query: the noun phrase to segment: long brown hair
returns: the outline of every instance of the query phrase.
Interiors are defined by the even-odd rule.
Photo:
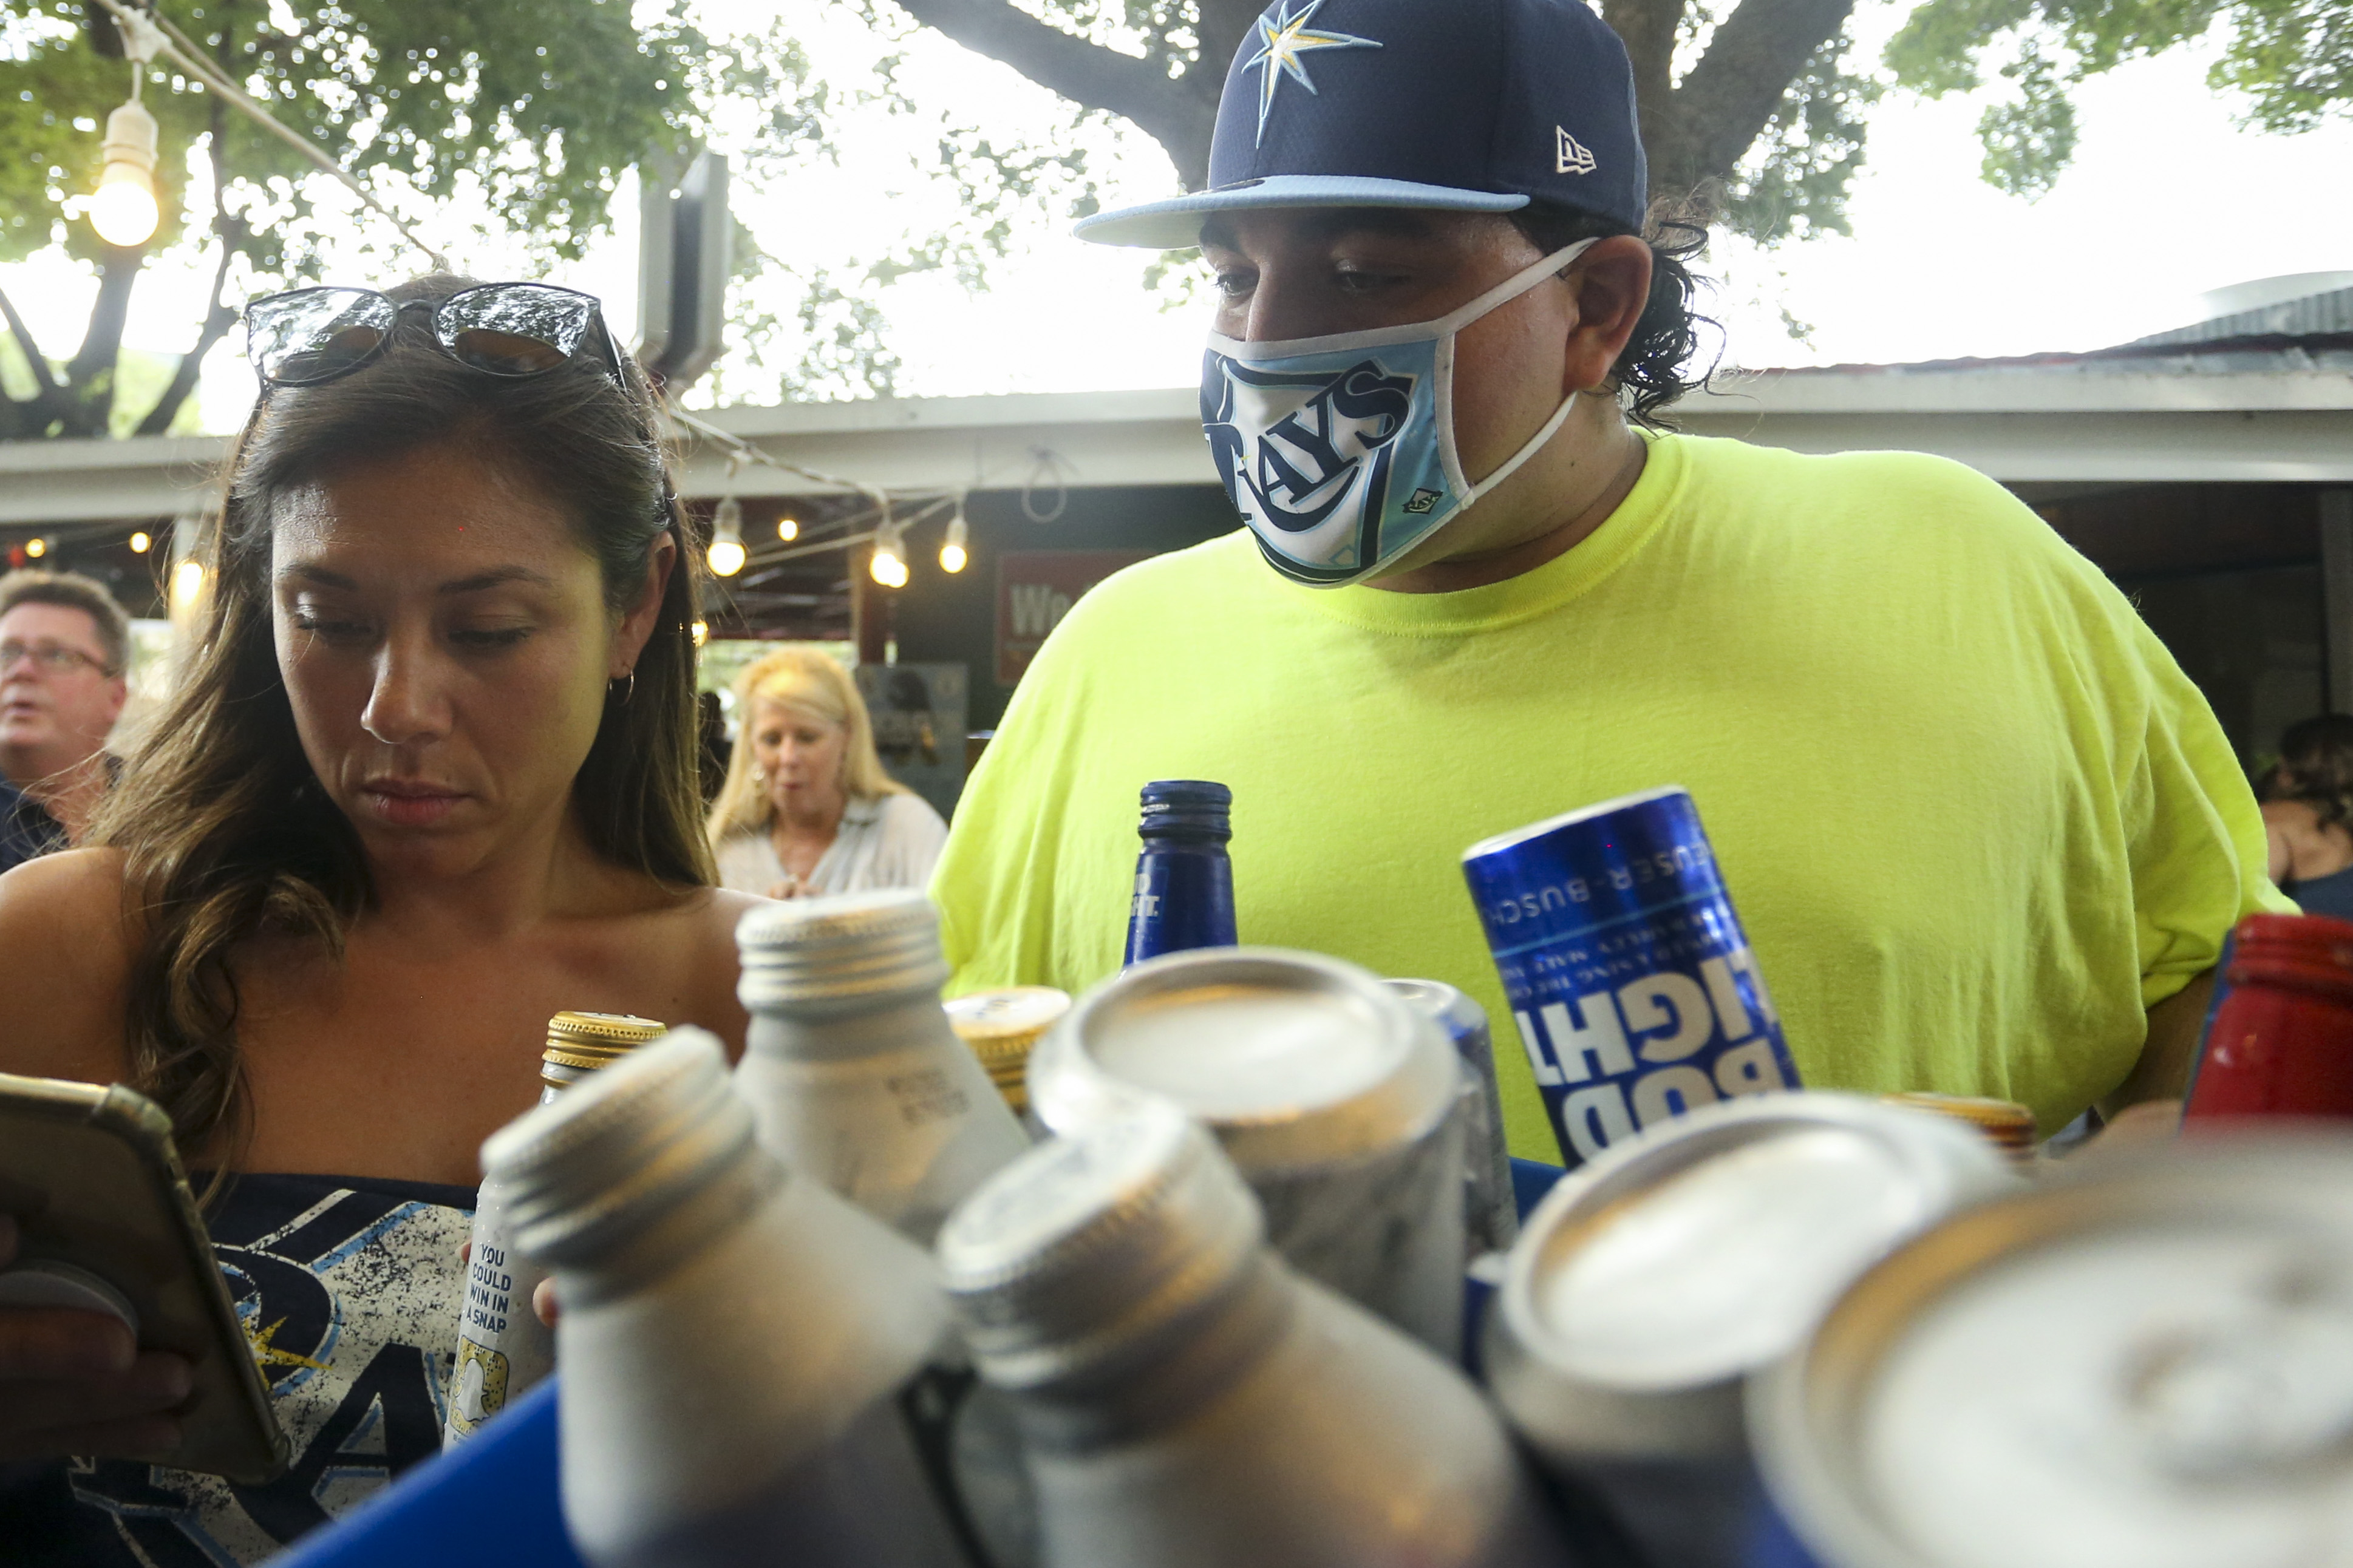
[[[125,902],[138,942],[127,987],[127,1044],[133,1083],[171,1114],[182,1147],[228,1170],[248,1111],[236,1034],[240,1002],[233,967],[241,944],[263,933],[314,938],[340,960],[345,929],[374,900],[371,872],[355,830],[320,786],[300,742],[274,647],[269,576],[272,516],[279,499],[341,461],[396,456],[432,443],[459,442],[569,510],[600,570],[608,608],[617,614],[641,588],[657,541],[669,535],[679,550],[654,628],[627,688],[609,690],[598,732],[573,785],[573,805],[592,849],[612,863],[682,889],[715,879],[701,826],[694,675],[695,563],[670,484],[651,395],[632,363],[619,384],[591,350],[538,377],[504,381],[465,367],[438,351],[423,311],[403,312],[384,353],[360,371],[318,387],[269,389],[230,455],[222,506],[199,549],[209,589],[195,645],[174,690],[98,821],[92,840],[123,851]],[[471,280],[434,275],[386,291],[397,301],[444,300]]]

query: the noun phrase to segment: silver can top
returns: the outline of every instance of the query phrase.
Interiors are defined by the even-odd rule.
[[[998,1386],[1024,1389],[1067,1376],[1130,1346],[1220,1289],[1260,1243],[1262,1224],[1254,1199],[1207,1134],[1170,1101],[1139,1097],[1121,1110],[1034,1148],[997,1173],[952,1214],[937,1237],[937,1253],[972,1352],[985,1374]]]
[[[1437,1026],[1366,970],[1320,954],[1245,947],[1176,952],[1138,963],[1089,992],[1033,1051],[1028,1075],[1032,1107],[1048,1128],[1066,1132],[1124,1106],[1139,1091],[1166,1096],[1213,1128],[1229,1157],[1252,1175],[1348,1161],[1413,1141],[1440,1122],[1452,1104],[1461,1072],[1453,1048]]]
[[[913,889],[885,889],[776,902],[752,910],[738,922],[737,938],[742,963],[738,997],[750,1011],[818,1017],[859,1013],[908,995],[938,990],[951,973],[940,949],[937,911],[925,896]]]
[[[2031,1192],[1957,1215],[1891,1256],[1852,1285],[1802,1348],[1753,1384],[1748,1410],[1760,1461],[1777,1500],[1817,1554],[1845,1568],[2066,1568],[2093,1562],[2146,1568],[2292,1568],[2353,1563],[2353,1136],[2305,1130],[2187,1137],[2165,1152],[2064,1163]]]
[[[715,1036],[683,1026],[639,1048],[490,1136],[480,1151],[485,1175],[506,1187],[509,1218],[517,1244],[526,1254],[559,1265],[596,1258],[626,1243],[702,1187],[715,1173],[754,1152],[752,1112],[733,1089],[723,1051]]]
[[[1741,1439],[1739,1380],[1798,1345],[1841,1288],[1887,1249],[1957,1207],[2014,1190],[2018,1180],[1985,1140],[1949,1120],[1843,1094],[1779,1093],[1712,1104],[1653,1128],[1567,1176],[1525,1221],[1488,1324],[1490,1380],[1518,1426],[1549,1454],[1692,1455],[1737,1452]]]

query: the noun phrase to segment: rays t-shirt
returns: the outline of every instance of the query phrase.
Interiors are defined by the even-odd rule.
[[[1442,595],[1297,586],[1265,568],[1246,532],[1139,563],[1100,584],[1075,605],[1032,664],[963,798],[934,884],[957,990],[1027,982],[1081,991],[1119,968],[1133,881],[1138,788],[1154,778],[1214,779],[1232,787],[1234,877],[1240,940],[1335,953],[1388,975],[1438,978],[1466,989],[1494,1018],[1514,1151],[1558,1158],[1459,868],[1467,845],[1585,805],[1671,783],[1691,789],[1809,1087],[1989,1095],[2031,1104],[2047,1133],[2118,1085],[2141,1051],[2147,1009],[2213,964],[2224,932],[2245,911],[2288,907],[2264,879],[2265,837],[2251,793],[2208,706],[2115,587],[2004,489],[1957,464],[1897,452],[1809,457],[1725,440],[1658,437],[1635,489],[1596,532],[1556,560],[1508,582]]]

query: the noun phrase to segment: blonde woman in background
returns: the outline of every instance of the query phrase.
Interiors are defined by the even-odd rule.
[[[735,685],[741,735],[708,826],[723,886],[781,899],[927,884],[945,836],[945,824],[928,804],[887,775],[877,754],[870,715],[847,670],[832,658],[815,650],[786,647],[749,666]]]

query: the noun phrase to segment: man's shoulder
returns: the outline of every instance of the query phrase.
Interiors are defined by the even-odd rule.
[[[1254,584],[1265,570],[1249,530],[1239,527],[1229,532],[1183,549],[1154,554],[1119,570],[1089,590],[1071,609],[1071,618],[1084,610],[1090,617],[1185,610],[1188,595],[1212,588],[1229,590],[1237,581]]]
[[[1999,565],[2082,579],[2098,573],[2036,512],[1993,478],[1952,458],[1908,450],[1860,450],[1824,454],[1804,453],[1728,438],[1672,436],[1684,471],[1679,503],[1700,518],[1715,521],[1740,515],[1837,551],[1843,557],[1889,552],[1916,563],[1934,554],[1982,569]]]

